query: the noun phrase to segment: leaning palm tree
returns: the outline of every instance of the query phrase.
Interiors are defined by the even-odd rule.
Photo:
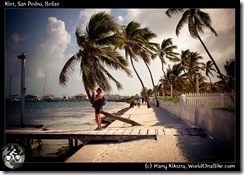
[[[156,50],[157,50],[156,54],[152,55],[152,59],[154,59],[158,56],[159,57],[161,61],[163,74],[167,81],[169,86],[172,87],[172,85],[170,81],[167,77],[164,70],[164,64],[166,64],[166,62],[165,58],[169,59],[171,61],[175,62],[179,61],[178,55],[179,55],[178,53],[174,52],[174,49],[177,49],[177,46],[175,45],[173,45],[172,38],[167,38],[162,41],[161,45],[160,47],[158,43],[156,46]],[[172,89],[174,96],[176,96],[176,95],[173,88]]]
[[[146,35],[145,37],[144,35],[147,29],[143,28],[140,27],[140,23],[133,21],[131,21],[127,26],[123,26],[122,29],[122,37],[123,41],[122,45],[119,46],[125,50],[125,54],[127,61],[129,58],[134,71],[136,74],[141,84],[144,91],[144,94],[147,101],[147,107],[149,108],[151,107],[149,103],[148,97],[145,88],[145,86],[141,78],[134,65],[134,61],[138,62],[138,56],[142,58],[145,63],[149,63],[148,49],[144,46],[148,44],[147,40],[145,40]]]
[[[77,27],[76,34],[77,43],[79,47],[79,51],[75,54],[67,61],[62,70],[59,77],[59,83],[64,86],[68,80],[69,76],[75,71],[74,67],[78,61],[80,64],[80,72],[82,75],[82,79],[84,87],[89,99],[91,99],[90,91],[96,88],[96,86],[100,86],[106,93],[111,90],[110,80],[112,80],[116,85],[118,89],[122,89],[122,84],[111,75],[107,69],[108,68],[124,71],[127,75],[127,76],[131,76],[131,71],[127,68],[128,64],[126,60],[117,52],[115,51],[114,46],[118,41],[119,39],[117,35],[119,31],[120,27],[114,20],[110,15],[104,12],[100,12],[91,16],[89,23],[84,31]],[[115,115],[109,114],[103,110],[103,114],[115,119],[135,125],[141,125],[133,121]]]
[[[199,35],[199,33],[204,33],[203,30],[205,28],[209,29],[211,32],[215,34],[215,36],[218,36],[216,31],[212,28],[211,23],[211,19],[208,13],[206,13],[202,11],[198,8],[190,9],[185,10],[181,8],[177,9],[171,8],[173,9],[169,9],[165,12],[168,17],[170,17],[174,14],[181,13],[183,13],[182,17],[177,25],[176,30],[176,35],[178,36],[180,32],[180,31],[184,25],[184,24],[188,24],[188,29],[192,38],[196,38],[200,41],[204,48],[214,65],[221,79],[224,83],[229,92],[231,91],[222,74],[220,70],[212,56],[208,50],[206,46]]]
[[[145,42],[143,44],[144,49],[143,49],[141,53],[141,57],[147,68],[149,72],[153,87],[155,87],[154,79],[153,78],[152,73],[149,66],[150,62],[150,56],[151,58],[154,53],[152,52],[156,52],[155,47],[158,44],[154,43],[151,43],[149,40],[156,37],[156,34],[150,31],[149,28],[143,28],[141,35]],[[157,97],[157,93],[155,88],[153,88],[153,90],[156,102],[156,106],[159,107],[159,102]]]
[[[211,89],[213,89],[213,86],[212,81],[210,77],[210,75],[214,76],[213,75],[212,71],[216,72],[216,70],[212,67],[213,65],[212,61],[210,60],[206,62],[205,67],[205,73],[206,75],[209,79],[211,85]]]

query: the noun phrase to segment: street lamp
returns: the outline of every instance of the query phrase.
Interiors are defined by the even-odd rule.
[[[26,88],[25,87],[25,55],[23,52],[22,54],[17,56],[17,58],[21,60],[21,91],[20,89],[21,95],[21,119],[20,123],[21,127],[25,127],[24,120],[24,114],[25,98],[24,100],[25,96],[25,94],[24,96]]]

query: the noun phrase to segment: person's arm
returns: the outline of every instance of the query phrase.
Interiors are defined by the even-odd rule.
[[[100,94],[98,94],[94,96],[94,101],[98,100],[102,98],[102,95]]]

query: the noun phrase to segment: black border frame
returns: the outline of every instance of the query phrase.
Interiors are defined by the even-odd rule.
[[[236,16],[235,20],[236,26],[236,71],[236,139],[236,157],[235,168],[230,170],[222,169],[190,169],[192,170],[175,169],[173,168],[166,171],[181,171],[185,172],[190,171],[206,171],[211,172],[222,171],[237,171],[237,172],[241,170],[241,134],[239,135],[241,132],[241,107],[240,109],[241,101],[241,79],[242,75],[240,69],[242,59],[241,46],[242,44],[240,40],[241,36],[241,25],[240,27],[241,19],[241,7],[240,2],[233,0],[232,1],[228,0],[215,1],[209,0],[182,0],[168,1],[150,0],[150,4],[149,2],[134,0],[132,4],[132,2],[116,2],[116,0],[90,0],[86,2],[77,0],[63,0],[65,1],[57,0],[53,1],[60,3],[60,6],[54,7],[44,7],[47,8],[114,8],[182,8],[193,8],[197,7],[202,8],[235,8],[236,12]],[[122,171],[126,172],[159,171],[164,171],[161,169],[146,169],[144,165],[148,162],[142,163],[75,163],[25,163],[19,168],[15,170],[8,169],[1,160],[0,166],[0,170],[7,171],[19,171],[23,172],[36,171],[46,171],[50,172],[53,171],[57,172],[78,171],[84,171],[95,172],[100,171],[105,172],[105,171],[109,172]],[[4,23],[5,8],[10,8],[5,6],[3,0],[2,5],[3,8],[2,13]],[[2,140],[4,140],[4,127],[1,127],[0,132],[1,132]],[[5,74],[4,59],[3,60],[3,65],[2,69],[4,78],[3,79],[4,83]],[[2,121],[3,125],[4,123],[5,107],[3,112]],[[1,141],[0,146],[1,150],[5,146],[3,141],[2,143]],[[2,106],[4,106],[4,91],[5,91],[3,87],[3,102]],[[5,57],[5,49],[3,46],[3,58]],[[221,163],[221,165],[230,164],[228,163]],[[5,42],[3,38],[3,45],[5,47]],[[158,164],[169,164],[167,163],[162,163],[158,162]],[[17,2],[17,0],[13,0],[10,2]],[[27,2],[27,0],[23,0],[20,2]],[[188,163],[179,163],[183,165]],[[20,8],[27,8],[25,7],[17,7]],[[34,7],[27,7],[30,8],[36,8]]]

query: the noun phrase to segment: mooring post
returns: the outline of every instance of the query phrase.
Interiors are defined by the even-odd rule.
[[[71,151],[73,148],[73,139],[69,139],[69,150]]]

